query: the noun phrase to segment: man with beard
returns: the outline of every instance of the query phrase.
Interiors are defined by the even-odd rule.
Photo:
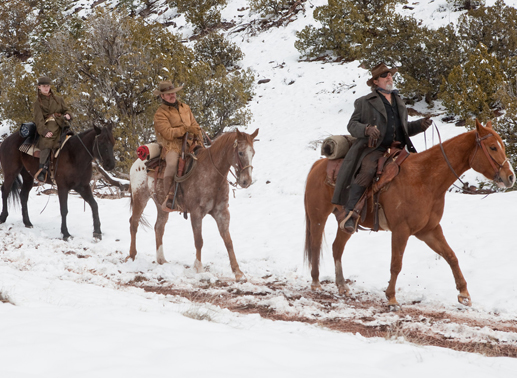
[[[377,170],[378,161],[390,147],[406,148],[411,153],[416,151],[409,137],[425,131],[433,122],[427,117],[408,123],[408,114],[405,104],[399,96],[398,91],[393,89],[393,77],[399,69],[395,68],[389,69],[383,62],[371,69],[371,77],[366,84],[372,88],[371,93],[356,100],[354,104],[355,109],[348,124],[348,132],[357,139],[347,154],[338,175],[332,203],[344,206],[341,210],[336,213],[340,229],[349,233],[354,233],[356,229],[356,221],[359,217],[359,210],[356,206],[363,194],[374,178]]]
[[[168,212],[174,211],[172,207],[174,195],[173,185],[175,176],[177,171],[179,157],[182,149],[183,139],[188,135],[187,143],[189,147],[194,143],[202,146],[202,133],[201,129],[188,105],[178,100],[176,93],[181,90],[184,86],[175,87],[171,81],[164,81],[159,83],[159,87],[153,92],[154,96],[161,98],[161,105],[157,110],[154,117],[154,124],[157,140],[162,147],[161,157],[166,161],[166,166],[163,180],[166,197],[162,205],[162,210]]]

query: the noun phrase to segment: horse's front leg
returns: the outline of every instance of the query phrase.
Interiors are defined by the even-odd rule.
[[[81,196],[90,206],[92,211],[94,231],[93,232],[93,237],[96,239],[101,240],[102,238],[101,226],[98,209],[98,205],[94,198],[93,194],[89,185],[85,185],[75,188],[75,189]]]
[[[458,300],[462,305],[471,306],[472,304],[470,295],[467,289],[467,283],[460,269],[458,260],[454,252],[448,244],[443,234],[442,228],[439,224],[437,227],[430,231],[424,233],[420,233],[416,235],[419,239],[423,241],[434,251],[445,259],[450,266],[456,283],[456,287],[459,292],[458,296]]]
[[[391,276],[389,284],[385,294],[388,300],[388,304],[391,311],[398,311],[400,308],[400,306],[396,299],[396,282],[399,274],[402,268],[402,262],[404,253],[410,233],[406,230],[397,229],[397,230],[392,232],[392,248],[391,265],[390,270]]]
[[[225,244],[229,257],[232,270],[235,275],[236,281],[239,281],[246,278],[240,269],[236,259],[233,247],[233,243],[230,235],[229,230],[230,214],[228,208],[225,206],[223,210],[213,213],[213,216],[216,221],[221,236]]]
[[[67,204],[68,196],[68,190],[58,188],[58,194],[60,206],[60,211],[62,219],[61,230],[62,235],[63,233],[63,238],[66,242],[71,236],[68,231],[66,218],[68,213],[68,208]]]

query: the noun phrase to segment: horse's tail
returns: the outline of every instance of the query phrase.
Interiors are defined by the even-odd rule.
[[[22,181],[19,175],[18,175],[12,183],[10,191],[8,195],[8,199],[10,200],[13,205],[18,205],[21,203],[20,194],[22,185]]]
[[[305,235],[304,260],[310,268],[313,263],[313,254],[317,252],[318,256],[321,252],[321,235],[313,235],[311,231],[311,221],[309,213],[309,202],[307,192],[308,187],[310,183],[310,175],[317,163],[316,161],[311,168],[307,177],[306,181],[304,198],[305,218],[305,227],[306,225]],[[319,247],[314,245],[314,238],[320,239]],[[315,262],[319,266],[319,258],[317,258]]]

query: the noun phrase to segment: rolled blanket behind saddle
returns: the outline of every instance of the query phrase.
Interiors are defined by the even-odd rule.
[[[322,144],[321,149],[321,154],[331,160],[343,158],[346,154],[356,139],[356,138],[350,135],[334,135],[325,139]]]
[[[144,161],[147,161],[159,156],[161,152],[161,146],[157,143],[151,143],[137,147],[137,157]]]

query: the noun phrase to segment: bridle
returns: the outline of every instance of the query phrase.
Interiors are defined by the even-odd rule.
[[[510,159],[506,158],[501,165],[489,154],[485,144],[481,143],[484,140],[494,135],[490,133],[481,138],[476,131],[476,149],[472,157],[469,162],[469,166],[470,165],[476,154],[479,147],[481,148],[491,165],[494,171],[494,181],[501,181],[500,171],[503,167]]]
[[[98,139],[97,139],[100,134],[95,136],[94,141],[94,143],[92,147],[92,150],[94,153],[96,148],[99,157],[98,159],[90,152],[82,140],[79,134],[77,134],[77,138],[78,138],[80,142],[91,157],[92,161],[99,160],[100,160],[102,166],[103,162],[103,159],[100,150],[99,146]]]
[[[476,130],[476,148],[472,156],[469,160],[469,166],[472,166],[472,162],[477,152],[478,148],[481,148],[491,165],[494,170],[494,181],[501,181],[500,173],[505,163],[509,161],[507,157],[504,162],[500,164],[491,156],[482,141],[494,135],[490,133],[481,138]],[[453,184],[455,186],[459,189],[474,195],[477,192],[469,190],[466,183],[462,181],[452,166],[444,150],[442,141],[441,136],[436,124],[434,124],[439,139],[439,143],[442,153],[449,168],[454,174],[458,180],[462,183],[463,187],[464,188],[460,188]]]
[[[238,141],[236,138],[233,144],[233,152],[235,159],[238,162],[235,164],[229,163],[234,169],[237,173],[237,175],[230,170],[229,172],[232,174],[236,181],[235,183],[231,182],[232,181],[227,180],[230,185],[236,188],[238,185],[237,183],[239,179],[242,172],[250,167],[252,170],[253,166],[249,165],[244,166],[240,157],[238,153]],[[208,148],[208,153],[210,157],[212,163],[214,167],[221,177],[226,178],[218,169],[213,160],[211,153],[210,148]]]

